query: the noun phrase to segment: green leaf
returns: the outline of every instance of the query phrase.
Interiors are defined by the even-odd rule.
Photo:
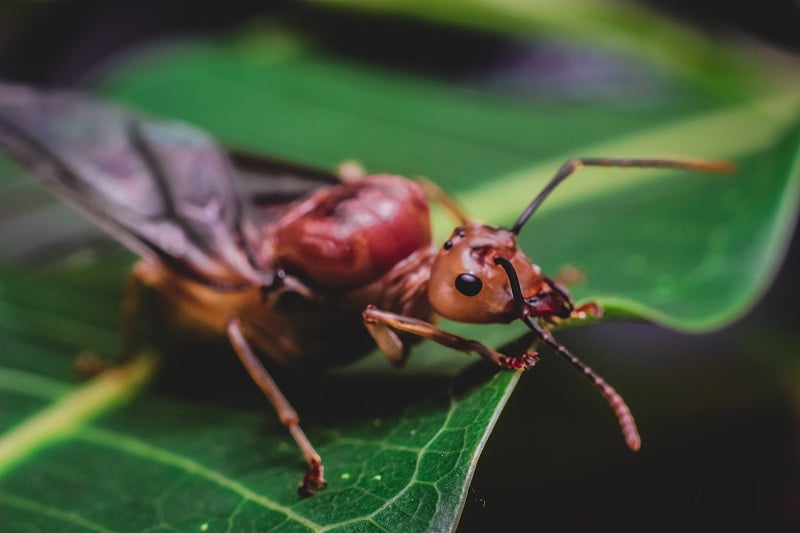
[[[776,63],[757,76],[760,66],[757,61],[743,61],[744,57],[754,56],[751,43],[747,46],[734,40],[723,41],[693,30],[685,21],[676,20],[636,3],[622,0],[539,0],[535,2],[524,0],[462,0],[455,10],[449,0],[385,0],[378,2],[367,0],[311,0],[315,4],[346,7],[356,10],[437,22],[514,36],[546,35],[557,42],[573,43],[610,49],[623,56],[630,56],[670,70],[685,83],[703,88],[721,99],[738,99],[749,96],[759,87],[797,83],[796,65],[792,59],[788,59],[765,48],[758,51],[763,57],[770,56]],[[776,66],[785,60],[785,71]]]
[[[100,89],[105,95],[158,115],[182,118],[204,127],[228,143],[326,167],[354,158],[373,171],[429,176],[456,194],[471,212],[492,223],[508,225],[563,161],[572,156],[680,155],[735,160],[740,170],[733,176],[623,170],[584,170],[563,184],[522,231],[521,246],[549,273],[571,263],[587,276],[573,291],[580,299],[598,298],[616,314],[637,316],[688,329],[715,327],[743,313],[770,280],[796,214],[798,191],[798,99],[789,91],[754,92],[735,104],[689,89],[575,104],[520,96],[349,59],[314,46],[313,40],[272,26],[240,37],[160,48],[107,73]],[[223,342],[177,335],[161,340],[158,374],[145,354],[115,373],[84,384],[69,373],[74,356],[84,350],[113,355],[118,345],[117,324],[125,272],[134,258],[118,249],[94,246],[33,272],[6,266],[0,278],[1,369],[0,520],[7,527],[67,531],[253,530],[408,531],[449,530],[455,527],[480,450],[518,377],[426,342],[415,348],[410,369],[396,373],[375,353],[353,367],[324,374],[299,375],[275,368],[275,377],[301,414],[307,433],[325,459],[330,488],[309,500],[297,500],[296,487],[304,466],[292,442]],[[4,215],[0,241],[21,263],[63,256],[47,229],[82,243],[96,238],[78,219],[46,201],[34,182],[5,164],[0,201]],[[445,323],[446,328],[496,346],[520,334],[520,326],[468,326]],[[607,438],[620,440],[609,412]],[[21,236],[33,219],[42,224]]]

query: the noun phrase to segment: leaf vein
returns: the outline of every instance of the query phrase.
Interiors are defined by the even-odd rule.
[[[0,369],[0,390],[8,391],[46,399],[55,399],[74,390],[74,386],[62,381],[38,375],[28,372],[5,367]]]
[[[449,405],[448,411],[440,427],[422,447],[416,452],[416,459],[415,468],[409,481],[404,488],[398,491],[395,495],[388,499],[379,507],[365,517],[356,518],[328,525],[320,530],[322,532],[363,521],[374,522],[374,518],[382,511],[389,507],[405,494],[414,484],[419,483],[418,478],[421,460],[430,446],[435,442],[438,437],[446,431],[456,409],[457,405],[454,391],[455,379],[451,379],[448,387]],[[441,495],[437,487],[437,509],[438,511]]]
[[[207,480],[265,508],[284,514],[289,518],[312,530],[319,529],[320,525],[295,512],[291,508],[278,503],[267,497],[258,493],[217,471],[211,469],[193,460],[129,436],[116,433],[111,431],[94,428],[83,428],[75,437],[93,444],[120,451],[179,469],[185,472]]]
[[[70,436],[80,429],[88,420],[124,400],[148,380],[153,373],[155,366],[153,358],[149,356],[141,356],[124,365],[104,372],[88,383],[61,397],[51,405],[41,410],[5,433],[0,440],[0,473],[5,472],[38,449]]]
[[[79,526],[91,531],[95,531],[101,533],[113,533],[114,530],[108,528],[102,525],[68,512],[62,511],[52,508],[30,499],[17,496],[4,492],[0,492],[0,504],[42,515]]]

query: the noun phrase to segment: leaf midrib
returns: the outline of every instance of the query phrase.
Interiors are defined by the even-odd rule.
[[[58,398],[51,404],[5,432],[0,439],[0,477],[38,449],[73,434],[87,422],[107,410],[125,401],[130,397],[154,375],[156,367],[154,356],[148,354],[139,356],[128,363],[105,371],[83,386],[77,387]],[[46,394],[54,393],[60,387],[54,386],[49,380],[38,383],[51,386]]]
[[[72,387],[44,378],[18,380],[13,370],[0,372],[0,388],[29,393],[38,388],[57,401],[8,431],[0,440],[0,476],[38,448],[68,436],[74,436],[96,444],[114,442],[117,449],[122,443],[130,451],[143,451],[129,442],[121,440],[129,438],[85,426],[86,422],[123,401],[151,378],[154,367],[151,359],[141,357],[128,366],[102,375],[84,386]],[[795,95],[769,97],[725,111],[704,114],[605,143],[584,148],[589,155],[629,155],[622,150],[636,152],[669,140],[668,145],[675,151],[677,139],[693,150],[697,149],[698,133],[711,126],[718,128],[720,123],[747,125],[751,129],[757,125],[763,133],[744,136],[721,136],[711,140],[711,151],[703,156],[726,157],[757,150],[771,143],[777,134],[796,118],[798,99]],[[522,186],[535,191],[567,157],[557,157],[526,168],[501,178],[490,186],[473,189],[460,198],[466,206],[486,204],[487,197],[514,198]],[[218,473],[209,470],[203,475],[247,498],[279,512],[309,528],[326,530],[369,519],[386,507],[412,485],[419,468],[419,459],[428,445],[445,429],[453,407],[451,395],[451,406],[446,419],[431,440],[419,450],[414,475],[405,488],[370,515],[324,527]],[[596,192],[596,188],[583,184],[568,194],[556,195],[547,204],[547,210],[556,210],[582,201]],[[517,207],[505,201],[481,209],[481,214],[495,220],[508,220],[517,214]],[[641,176],[634,172],[610,183],[598,182],[605,192],[621,190],[641,183]],[[785,214],[794,204],[794,197],[786,195],[779,214],[779,221],[786,223],[791,217]],[[187,466],[191,460],[174,454],[163,458],[175,466]],[[769,109],[770,120],[754,120],[761,116],[764,109]],[[194,463],[192,472],[204,471],[207,467]],[[796,179],[788,186],[796,193],[799,186]],[[516,193],[509,196],[502,192],[510,190]]]
[[[478,206],[480,210],[474,209],[481,219],[496,224],[513,221],[525,206],[507,200],[528,196],[533,197],[565,161],[577,157],[614,157],[663,156],[664,147],[668,147],[674,157],[702,159],[727,159],[765,149],[796,120],[800,107],[800,96],[794,93],[779,93],[752,100],[748,103],[719,111],[706,112],[616,138],[612,141],[584,146],[522,168],[509,174],[498,176],[483,186],[475,187],[457,197],[468,209]],[[600,192],[608,194],[644,184],[647,180],[665,176],[665,170],[645,171],[637,169],[600,170],[591,169],[581,171],[585,174],[596,172],[605,173],[605,179],[592,179],[588,177],[576,177],[563,183],[541,207],[540,213],[554,212],[587,200]],[[436,218],[437,236],[446,237],[453,224],[440,216]],[[748,135],[723,135],[719,132],[748,131]]]

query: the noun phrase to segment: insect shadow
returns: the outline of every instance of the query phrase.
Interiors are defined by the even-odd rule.
[[[374,418],[388,419],[402,416],[412,406],[422,401],[440,404],[445,409],[452,398],[457,401],[488,382],[502,369],[483,359],[458,366],[458,372],[387,371],[383,360],[372,366],[354,368],[320,369],[292,369],[266,361],[269,370],[281,383],[303,414],[303,418],[317,426],[331,428]],[[262,398],[258,390],[249,386],[248,375],[236,358],[226,337],[194,332],[190,334],[159,317],[159,306],[153,305],[155,318],[147,328],[148,343],[161,355],[161,368],[152,389],[158,395],[203,406],[212,406],[241,411],[261,411]],[[513,357],[525,353],[536,338],[532,332],[523,334],[499,348],[501,352]],[[272,419],[261,419],[267,428],[275,425]],[[449,354],[455,361],[463,355]]]

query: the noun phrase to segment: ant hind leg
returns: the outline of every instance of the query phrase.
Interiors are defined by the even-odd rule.
[[[103,357],[91,351],[85,351],[77,355],[74,364],[74,368],[78,375],[88,378],[96,375],[109,368],[125,364],[135,356],[139,348],[139,317],[141,309],[142,295],[148,284],[148,278],[152,277],[147,262],[139,261],[127,278],[124,288],[122,307],[119,353],[116,358]]]
[[[299,447],[308,465],[308,470],[298,488],[298,492],[301,497],[309,497],[326,488],[327,484],[324,478],[324,468],[321,458],[308,439],[299,424],[299,418],[297,413],[283,394],[278,386],[261,362],[255,355],[245,337],[238,320],[234,319],[228,324],[227,333],[236,353],[250,376],[259,387],[275,409],[281,422],[287,427],[291,435]]]

